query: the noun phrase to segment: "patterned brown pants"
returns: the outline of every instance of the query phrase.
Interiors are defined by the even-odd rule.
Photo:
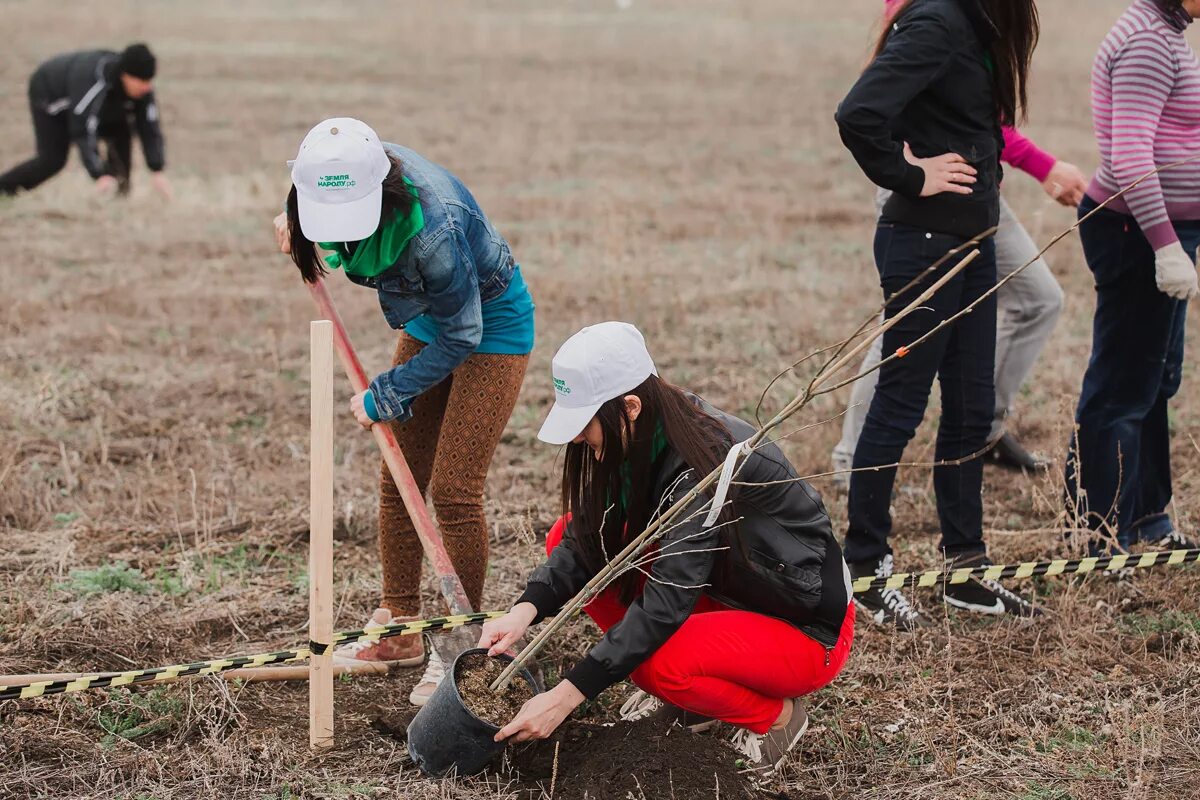
[[[430,495],[443,541],[473,608],[479,610],[488,561],[488,535],[483,509],[483,492],[488,469],[501,436],[515,406],[530,355],[474,354],[469,356],[450,376],[414,400],[412,419],[391,425],[421,493]],[[383,577],[382,605],[396,616],[420,615],[420,586],[423,552],[416,531],[385,463],[382,467],[380,493],[379,538]],[[400,365],[413,357],[426,345],[402,332],[393,362]]]

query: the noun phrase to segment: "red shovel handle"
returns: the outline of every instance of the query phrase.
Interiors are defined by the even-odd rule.
[[[473,611],[440,536],[431,519],[422,493],[418,488],[389,424],[374,424],[371,429],[416,530],[425,554],[439,578],[441,592],[452,614],[469,614]],[[355,352],[338,313],[323,281],[307,284],[321,316],[333,323],[335,348],[355,393],[365,391],[368,386],[366,374]]]

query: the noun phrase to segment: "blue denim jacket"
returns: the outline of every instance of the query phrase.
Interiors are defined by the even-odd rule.
[[[377,290],[382,313],[392,328],[399,329],[416,317],[427,312],[437,323],[438,336],[411,360],[377,376],[369,385],[380,420],[405,420],[411,416],[411,400],[444,379],[476,349],[483,332],[481,304],[504,294],[514,271],[514,262],[508,242],[493,227],[465,185],[446,169],[401,146],[385,143],[385,148],[403,163],[404,172],[416,189],[425,221],[424,229],[407,245],[396,265],[373,279],[347,275],[352,282]]]

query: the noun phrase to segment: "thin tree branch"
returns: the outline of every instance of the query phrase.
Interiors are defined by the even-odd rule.
[[[636,536],[593,577],[526,646],[490,686],[494,692],[504,689],[522,666],[537,654],[551,637],[577,613],[592,595],[596,587],[607,580],[611,574],[636,556],[682,513],[711,488],[723,470],[719,466],[697,482],[690,490],[652,521],[642,533]],[[813,377],[809,384],[740,446],[752,451],[778,426],[818,396],[840,388],[870,372],[865,371],[851,379],[825,387],[832,377],[899,322],[924,304],[926,300],[979,255],[979,250],[973,250],[907,306],[865,337],[858,345],[845,352],[854,337],[848,339]],[[1103,202],[1097,208],[1052,239],[1033,260],[1019,268],[966,308],[937,324],[932,330],[909,345],[909,349],[922,343],[935,333],[959,319],[1033,263],[1095,213],[1154,174],[1200,159],[1199,155],[1156,168]],[[875,369],[908,351],[902,348],[879,363]],[[711,504],[711,500],[700,505],[695,514]],[[673,500],[673,490],[666,499]]]

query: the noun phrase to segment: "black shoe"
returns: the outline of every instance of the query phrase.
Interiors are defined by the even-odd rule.
[[[907,631],[929,627],[933,624],[920,614],[911,604],[907,597],[899,589],[871,589],[866,592],[853,594],[854,600],[859,609],[867,613],[875,624]],[[859,562],[848,565],[853,579],[864,577],[889,577],[892,573],[894,558],[889,554],[876,561]]]
[[[1035,455],[1026,450],[1015,436],[1009,432],[1005,432],[987,454],[988,463],[1008,469],[1026,472],[1038,472],[1047,470],[1051,463],[1046,459]]]
[[[1043,612],[1027,600],[1003,586],[999,581],[972,577],[965,582],[957,584],[944,583],[942,592],[944,602],[953,607],[974,613],[993,615],[1008,614],[1023,617],[1032,617],[1041,616]],[[991,563],[983,559],[974,559],[969,561],[951,562],[947,570],[968,567],[984,566]]]

